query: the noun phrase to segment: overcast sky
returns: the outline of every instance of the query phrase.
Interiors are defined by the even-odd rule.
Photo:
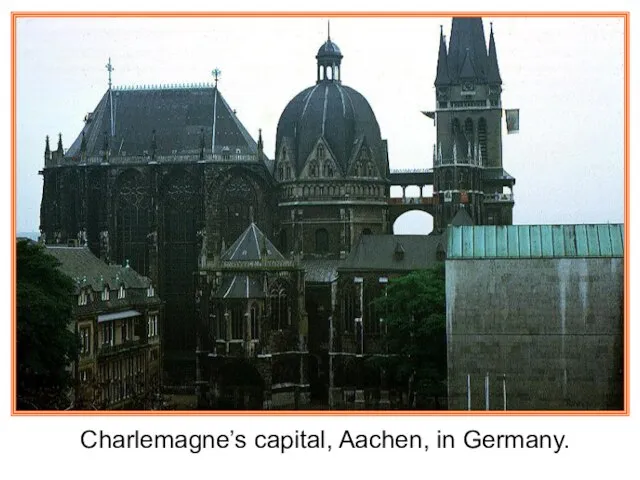
[[[327,37],[327,19],[19,19],[17,33],[17,163],[17,232],[38,231],[42,183],[38,171],[42,169],[45,135],[51,135],[53,149],[60,131],[66,149],[82,130],[84,115],[94,109],[107,88],[106,62],[112,57],[114,86],[210,82],[212,68],[222,69],[219,89],[254,138],[262,127],[266,154],[273,159],[277,123],[282,110],[295,94],[316,82],[316,51]],[[499,63],[503,84],[503,108],[520,108],[520,134],[503,135],[503,167],[516,178],[514,220],[515,224],[558,223],[602,223],[623,221],[623,171],[624,93],[623,20],[602,18],[486,18],[485,33],[489,35],[489,21],[493,21]],[[342,82],[362,93],[371,104],[388,145],[391,169],[431,168],[435,132],[434,122],[419,112],[434,109],[434,82],[441,23],[448,37],[451,18],[420,18],[398,19],[339,18],[331,20],[331,37],[343,51]],[[429,233],[431,218],[424,214],[407,214],[399,219],[395,233]]]

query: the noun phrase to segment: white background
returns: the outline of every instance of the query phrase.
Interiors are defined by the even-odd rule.
[[[640,429],[637,417],[554,417],[550,416],[468,417],[433,416],[415,417],[223,417],[201,416],[169,417],[63,417],[59,418],[11,417],[9,399],[9,368],[0,369],[0,382],[4,395],[0,396],[0,454],[9,477],[34,478],[89,477],[96,480],[116,477],[130,478],[136,475],[159,478],[195,476],[232,478],[249,476],[287,478],[357,477],[362,478],[430,477],[517,478],[521,479],[558,478],[600,479],[622,475],[632,479],[638,474],[637,433]],[[139,450],[83,450],[79,441],[82,430],[91,429],[126,434],[138,430],[145,433],[220,433],[232,430],[250,436],[262,433],[288,433],[302,429],[312,432],[324,428],[334,447],[333,452],[293,451],[285,454],[247,449],[208,450],[194,455],[185,450],[165,451]],[[528,433],[566,434],[569,447],[557,454],[550,451],[482,450],[465,450],[459,437],[456,450],[436,450],[433,445],[428,453],[405,450],[340,451],[335,448],[344,429],[367,434],[385,430],[396,433],[422,433],[428,439],[434,439],[438,430],[459,436],[471,428],[487,433]],[[4,131],[7,155],[2,167],[5,184],[2,214],[8,228],[0,240],[5,274],[3,281],[6,318],[2,346],[8,366],[10,339],[11,262],[9,252],[14,239],[10,236],[10,122],[6,114]],[[202,3],[188,6],[184,3],[165,6],[157,3],[153,7],[159,10],[188,9],[239,9],[239,5]],[[576,10],[577,4],[555,1],[517,4],[518,8]],[[581,2],[580,9],[629,10],[632,2]],[[425,9],[423,4],[367,2],[368,10]],[[54,7],[46,2],[12,2],[7,11],[28,9],[49,10]],[[305,7],[312,10],[355,9],[356,5],[329,1]],[[5,65],[9,65],[9,16],[2,24],[6,45],[0,52]],[[495,10],[516,8],[513,2],[483,2],[482,8]],[[8,73],[1,78],[8,114],[10,101],[10,79]],[[132,2],[110,2],[109,9],[149,8]],[[589,190],[603,204],[620,202],[620,198],[611,200],[605,191]],[[52,114],[46,110],[32,112],[24,120],[25,125]],[[58,9],[83,10],[90,6],[85,2],[67,2]],[[446,6],[460,11],[478,7],[478,3],[459,2]],[[270,8],[287,10],[304,8],[301,4],[280,2]],[[95,102],[84,101],[79,105],[86,110],[96,103],[104,88],[96,85]],[[518,71],[507,72],[501,63],[504,82],[516,82]],[[22,200],[37,209],[41,199],[40,192]],[[22,139],[42,150],[44,136]],[[247,44],[259,55],[261,42],[257,37]],[[244,9],[265,9],[263,3],[245,3]],[[633,55],[631,78],[637,78],[637,55]],[[45,67],[41,72],[42,89],[46,88],[48,73]],[[500,58],[508,47],[503,41],[497,45]],[[594,150],[599,144],[598,138],[583,138],[583,142],[592,142]],[[632,35],[631,53],[638,49],[636,35]],[[577,188],[566,171],[568,189]],[[521,93],[513,102],[522,106],[525,101]],[[425,139],[424,154],[430,154],[430,142]],[[418,99],[426,110],[429,96]],[[570,214],[563,222],[581,222]],[[434,44],[428,46],[430,69]],[[175,79],[175,81],[207,81],[203,79]],[[393,137],[383,131],[392,148]],[[619,104],[611,104],[612,111],[621,109]],[[527,135],[523,119],[521,137]],[[80,128],[74,128],[67,135],[74,136]],[[596,172],[597,177],[606,177],[606,172]],[[635,413],[636,402],[632,401],[631,411]],[[424,81],[432,83],[433,79],[428,75]],[[599,121],[605,123],[609,117],[600,117]],[[567,121],[574,120],[568,110]],[[311,62],[309,76],[315,71]],[[151,77],[147,83],[159,82]],[[406,55],[418,55],[414,50]],[[632,214],[632,226],[637,216]],[[64,109],[55,115],[64,115]]]

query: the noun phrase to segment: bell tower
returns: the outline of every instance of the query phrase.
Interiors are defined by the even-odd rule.
[[[484,27],[481,18],[453,18],[448,48],[445,36],[441,27],[436,78],[434,83],[436,91],[436,110],[427,114],[435,120],[437,138],[433,156],[434,184],[434,194],[438,196],[434,226],[437,230],[446,228],[460,209],[465,209],[476,225],[490,224],[503,225],[512,224],[513,196],[512,190],[516,180],[504,171],[502,155],[502,81],[499,70],[493,28],[490,33],[488,50],[485,41]]]

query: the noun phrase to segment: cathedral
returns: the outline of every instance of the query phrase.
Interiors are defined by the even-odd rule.
[[[136,88],[109,86],[69,149],[64,149],[61,135],[54,150],[47,136],[44,157],[40,236],[46,244],[85,245],[106,263],[126,264],[151,279],[165,305],[162,329],[163,384],[167,390],[196,392],[201,408],[304,408],[317,403],[332,408],[390,408],[394,403],[394,386],[385,373],[364,374],[363,361],[369,355],[379,355],[384,320],[370,302],[383,293],[389,278],[443,262],[448,225],[511,225],[515,179],[503,169],[501,81],[493,29],[487,46],[482,18],[454,18],[448,43],[441,29],[435,81],[435,109],[424,114],[434,121],[437,137],[431,165],[416,165],[413,172],[390,170],[387,145],[371,105],[342,75],[343,53],[330,36],[317,50],[315,70],[309,61],[309,87],[294,96],[283,110],[277,125],[275,156],[272,160],[263,151],[262,133],[251,136],[216,84]],[[434,231],[429,235],[393,235],[393,222],[409,210],[423,210],[434,217]],[[390,198],[390,188],[420,186],[420,197]],[[427,185],[434,193],[421,195]]]

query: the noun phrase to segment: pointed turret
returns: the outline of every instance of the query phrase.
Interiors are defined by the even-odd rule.
[[[446,43],[441,24],[440,41],[437,68],[437,73],[434,85],[437,86],[442,86],[450,84],[449,70],[447,58],[447,52]]]
[[[490,38],[489,42],[488,63],[487,81],[491,84],[502,84],[502,82],[499,70],[497,55],[492,24],[491,25]]]
[[[262,129],[259,129],[259,134],[257,146],[260,153],[261,152],[263,151],[263,144],[262,133]]]
[[[44,157],[45,155],[45,160],[49,160],[51,157],[51,153],[50,146],[49,137],[47,134],[46,138],[45,147]]]
[[[58,141],[57,150],[58,153],[63,153],[63,146],[62,139],[62,135],[63,134],[59,133],[59,137]]]

